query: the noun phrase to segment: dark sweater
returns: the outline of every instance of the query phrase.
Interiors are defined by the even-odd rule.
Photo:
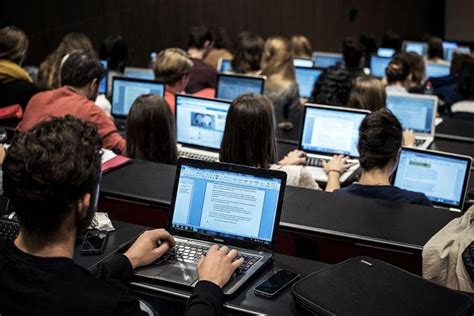
[[[217,73],[216,69],[213,68],[199,59],[191,58],[193,62],[193,66],[192,71],[190,75],[189,81],[185,89],[186,92],[192,94],[202,90],[206,88],[210,88],[215,89],[216,87]]]

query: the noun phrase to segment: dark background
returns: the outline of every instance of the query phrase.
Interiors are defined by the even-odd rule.
[[[132,65],[143,66],[147,63],[149,53],[173,46],[184,47],[189,26],[201,23],[223,25],[233,40],[239,32],[246,30],[258,33],[265,37],[271,35],[287,35],[302,34],[308,36],[312,43],[314,50],[339,51],[342,39],[348,35],[357,37],[363,33],[372,33],[379,41],[386,30],[393,30],[407,39],[418,40],[421,33],[426,32],[440,36],[444,36],[445,14],[445,0],[262,0],[80,0],[76,1],[58,0],[17,1],[12,0],[0,0],[0,26],[15,25],[23,29],[30,37],[30,49],[27,63],[37,65],[57,46],[63,36],[69,32],[85,32],[91,39],[95,48],[99,49],[102,38],[109,33],[120,33],[127,39],[131,50]]]

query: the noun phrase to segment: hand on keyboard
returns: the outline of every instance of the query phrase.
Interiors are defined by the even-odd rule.
[[[416,141],[415,136],[412,130],[407,129],[403,131],[403,146],[409,147],[413,147],[415,145]]]
[[[348,164],[347,161],[348,157],[343,155],[334,155],[332,159],[329,161],[324,161],[322,162],[325,172],[329,174],[332,171],[334,171],[340,175],[350,168],[353,164]]]
[[[218,245],[213,245],[201,259],[198,264],[197,268],[198,278],[201,281],[208,281],[222,287],[227,283],[235,271],[241,266],[244,261],[243,257],[234,261],[237,258],[238,254],[236,250],[229,251],[228,247],[224,246],[219,249]]]
[[[298,150],[294,150],[290,152],[278,163],[281,165],[304,165],[306,162],[306,154],[304,151]]]

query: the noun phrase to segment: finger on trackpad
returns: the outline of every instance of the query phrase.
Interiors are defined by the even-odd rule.
[[[184,266],[165,265],[158,269],[156,277],[162,280],[180,284],[190,286],[196,281],[197,277],[196,269],[191,269]]]

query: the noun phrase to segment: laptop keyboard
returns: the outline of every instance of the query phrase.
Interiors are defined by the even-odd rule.
[[[415,139],[415,146],[419,146],[423,145],[426,141],[425,139]]]
[[[174,260],[182,262],[193,263],[197,264],[199,261],[202,255],[206,255],[207,251],[209,247],[200,246],[181,242],[177,242],[175,246],[168,251],[157,263],[160,263],[166,260]],[[239,274],[242,274],[248,271],[261,257],[244,254],[242,255],[239,254],[235,260],[242,258],[245,258],[243,263],[236,272]]]
[[[187,157],[188,158],[195,159],[199,160],[206,161],[214,162],[218,160],[216,157],[211,156],[203,154],[200,154],[192,152],[183,151],[179,151],[179,156]]]
[[[323,161],[329,162],[329,159],[324,159],[313,157],[307,157],[306,163],[309,167],[310,166],[316,167],[323,168]]]
[[[4,240],[11,241],[15,239],[18,235],[20,230],[20,226],[18,222],[14,220],[11,220],[3,218],[1,219],[0,220],[0,240]]]

